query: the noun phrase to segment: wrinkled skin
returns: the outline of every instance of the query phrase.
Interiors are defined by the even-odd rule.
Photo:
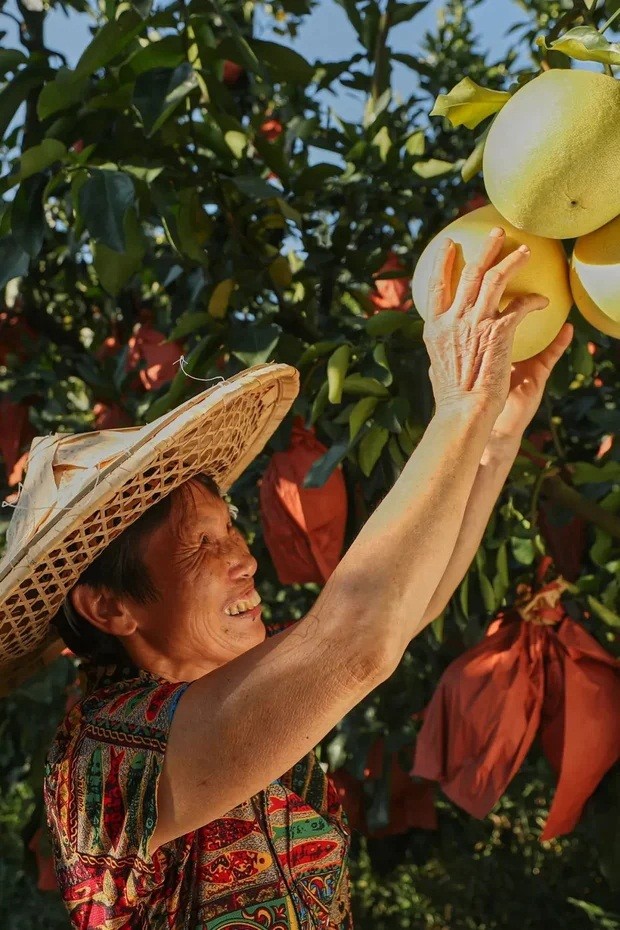
[[[255,592],[253,580],[257,565],[242,534],[234,527],[227,504],[199,482],[191,479],[173,494],[170,516],[143,541],[143,560],[160,595],[156,602],[142,605],[104,591],[97,591],[86,585],[78,586],[72,594],[74,605],[80,613],[101,630],[120,638],[128,654],[139,667],[170,680],[193,681],[264,641],[265,634],[259,607],[243,616],[227,616],[225,608]]]

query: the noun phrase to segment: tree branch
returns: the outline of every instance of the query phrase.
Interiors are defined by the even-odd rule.
[[[620,518],[606,510],[597,503],[586,498],[555,474],[546,478],[543,483],[543,492],[546,498],[570,510],[578,516],[608,533],[616,539],[620,539]]]

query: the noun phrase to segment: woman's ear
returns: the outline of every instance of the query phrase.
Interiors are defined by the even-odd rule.
[[[104,588],[96,588],[87,584],[78,584],[69,594],[71,605],[76,612],[100,631],[112,636],[128,636],[135,631],[137,624],[127,607],[123,599]]]

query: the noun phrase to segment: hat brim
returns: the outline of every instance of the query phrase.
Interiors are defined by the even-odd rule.
[[[62,645],[48,625],[82,572],[105,547],[152,505],[198,473],[208,473],[225,492],[265,445],[290,408],[298,392],[298,372],[288,365],[262,365],[248,370],[200,394],[139,430],[124,456],[100,471],[96,481],[84,482],[66,507],[43,525],[11,558],[11,567],[0,576],[0,695],[5,694],[60,652]]]

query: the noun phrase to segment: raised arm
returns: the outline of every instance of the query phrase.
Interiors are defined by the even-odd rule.
[[[496,422],[483,452],[453,553],[442,578],[429,603],[423,619],[424,624],[430,622],[442,612],[468,570],[482,540],[487,524],[519,450],[523,434],[540,405],[546,384],[553,368],[570,343],[573,331],[572,324],[565,324],[551,344],[535,357],[513,365],[510,389],[506,403]]]
[[[527,313],[547,303],[537,294],[512,304],[499,317],[497,308],[508,279],[527,259],[527,253],[516,251],[494,266],[502,244],[501,236],[490,237],[478,264],[465,268],[453,303],[449,284],[455,249],[451,245],[438,262],[430,285],[435,309],[425,328],[437,411],[424,436],[395,485],[361,531],[316,602],[312,611],[290,630],[262,644],[191,684],[181,699],[172,722],[158,794],[159,814],[151,848],[212,821],[264,788],[312,749],[349,710],[392,673],[409,642],[422,627],[427,607],[452,555],[485,444],[507,395],[510,377],[510,357],[515,327]]]

